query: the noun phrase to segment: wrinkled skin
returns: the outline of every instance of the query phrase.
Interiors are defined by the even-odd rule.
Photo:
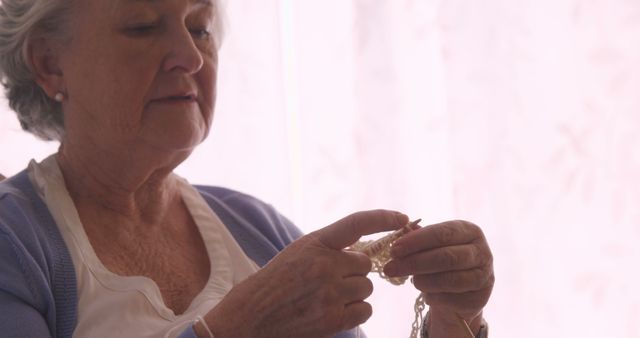
[[[234,288],[215,309],[205,319],[218,337],[330,337],[338,332],[352,328],[366,321],[372,314],[371,306],[364,301],[372,292],[372,284],[366,277],[372,262],[363,254],[344,250],[361,236],[372,233],[397,229],[407,222],[407,216],[394,212],[378,210],[357,213],[304,237],[293,243],[271,261],[265,268]],[[386,265],[385,272],[391,276],[412,276],[415,287],[423,293],[430,308],[430,321],[426,324],[430,337],[468,337],[466,332],[460,325],[458,315],[469,323],[474,335],[478,332],[482,318],[482,310],[490,296],[494,281],[492,254],[481,229],[472,223],[461,221],[451,221],[416,229],[396,242],[392,249],[393,260]]]

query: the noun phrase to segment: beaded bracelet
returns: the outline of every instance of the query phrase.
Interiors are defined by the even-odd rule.
[[[200,315],[196,316],[193,322],[193,324],[194,330],[198,325],[199,324],[204,327],[205,332],[207,332],[209,338],[215,338],[212,332],[204,320]]]

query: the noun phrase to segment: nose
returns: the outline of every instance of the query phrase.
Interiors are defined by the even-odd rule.
[[[163,69],[164,71],[169,72],[177,70],[190,74],[196,73],[202,68],[204,60],[202,55],[188,29],[184,27],[181,29],[175,30],[168,41],[169,52],[164,60]]]

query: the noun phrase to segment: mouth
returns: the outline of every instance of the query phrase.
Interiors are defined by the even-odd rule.
[[[190,94],[187,94],[183,95],[177,95],[169,96],[162,99],[164,100],[182,100],[195,101],[196,98],[195,95]]]
[[[157,99],[153,100],[153,101],[157,102],[166,103],[195,103],[197,98],[198,97],[194,94],[180,94],[176,95],[173,95],[161,97]]]

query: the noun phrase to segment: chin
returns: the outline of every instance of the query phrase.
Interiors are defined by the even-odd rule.
[[[145,143],[158,150],[164,153],[178,152],[179,153],[190,153],[199,145],[203,142],[207,135],[208,134],[200,130],[189,133],[185,133],[183,132],[179,133],[174,130],[163,134],[162,133],[146,138]]]

